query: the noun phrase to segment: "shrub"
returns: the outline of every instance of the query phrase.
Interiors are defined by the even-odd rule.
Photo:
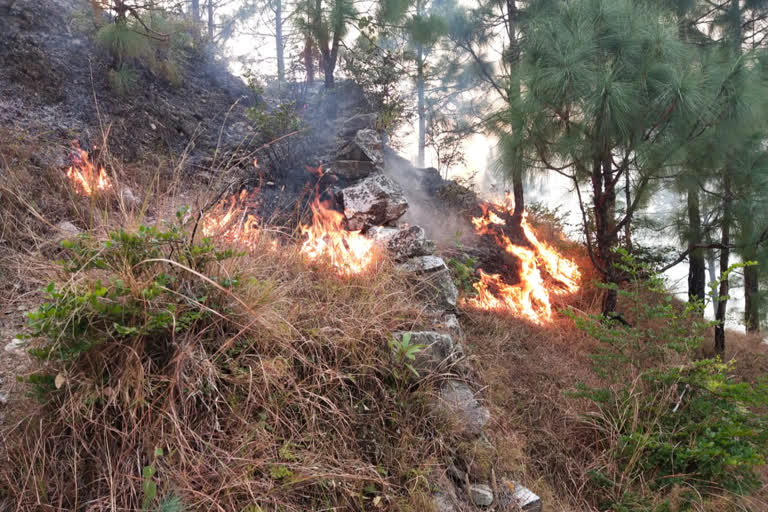
[[[749,493],[760,485],[755,471],[768,454],[768,418],[761,412],[768,403],[768,395],[763,385],[737,381],[732,374],[733,364],[714,359],[694,360],[709,324],[701,317],[703,304],[678,304],[665,291],[663,280],[654,275],[625,252],[620,251],[620,270],[632,277],[629,285],[619,291],[627,315],[621,320],[578,316],[573,312],[565,312],[576,321],[576,326],[601,342],[601,350],[594,354],[595,369],[608,383],[601,387],[578,386],[572,397],[590,400],[597,409],[583,420],[599,440],[594,448],[605,452],[607,458],[590,470],[601,507],[617,510],[648,510],[652,508],[644,496],[646,489],[669,494],[674,489],[687,488],[682,499],[695,502],[701,495],[726,491],[741,494]],[[670,504],[665,502],[655,510],[664,510]]]

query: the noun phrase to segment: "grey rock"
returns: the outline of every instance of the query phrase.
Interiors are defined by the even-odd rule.
[[[82,231],[69,221],[62,221],[57,224],[56,227],[61,237],[73,237],[79,234]]]
[[[344,207],[344,213],[347,220],[347,227],[351,230],[358,230],[368,226],[385,224],[396,220],[403,215],[408,208],[408,204],[402,191],[398,185],[390,179],[383,175],[372,175],[356,185],[346,188],[341,191]]]
[[[8,394],[4,392],[0,392],[0,405],[5,405],[8,403],[9,399]]]
[[[419,274],[425,274],[445,270],[449,270],[444,260],[437,256],[427,255],[418,257],[412,258],[397,266],[397,269],[404,272],[409,272]]]
[[[377,165],[383,165],[384,161],[383,146],[380,135],[376,130],[370,129],[363,129],[358,131],[353,139],[345,142],[337,149],[336,154],[337,160],[365,160],[370,161]]]
[[[498,498],[499,503],[502,507],[502,510],[521,510],[527,512],[542,512],[543,508],[543,504],[541,498],[524,486],[512,482],[505,479]]]
[[[120,198],[125,206],[133,206],[137,204],[138,200],[131,188],[125,186],[120,189]]]
[[[5,346],[5,351],[10,354],[17,355],[25,355],[25,348],[27,344],[26,340],[19,339],[17,338],[13,338],[12,341]]]
[[[418,353],[414,362],[414,366],[419,370],[424,371],[433,371],[443,366],[448,365],[454,362],[462,356],[461,350],[454,342],[451,336],[431,331],[408,331],[395,333],[398,339],[402,339],[403,335],[407,333],[410,334],[410,342],[416,344],[423,345],[426,347]]]
[[[424,280],[423,285],[422,293],[431,304],[445,311],[455,311],[457,308],[457,304],[459,293],[455,285],[450,271],[446,268],[428,275],[428,277]]]
[[[339,136],[346,137],[356,134],[359,130],[368,129],[375,129],[377,121],[377,113],[369,113],[367,114],[357,114],[345,120],[339,133]]]
[[[462,328],[456,315],[454,314],[447,314],[443,316],[442,323],[443,327],[457,340],[460,342],[464,342],[464,337]]]
[[[465,435],[476,435],[480,434],[490,418],[490,413],[487,408],[483,407],[475,397],[474,393],[467,384],[461,381],[449,380],[444,383],[439,392],[439,406],[447,410],[459,420],[458,424],[462,427]]]
[[[396,262],[403,262],[409,258],[429,255],[434,249],[434,243],[426,238],[425,230],[418,226],[410,226],[403,229],[399,229],[384,227],[374,227],[369,230],[368,234],[388,251]]]
[[[381,172],[381,168],[377,167],[373,162],[366,160],[337,160],[325,166],[326,172],[334,174],[344,179],[352,181],[362,179],[367,177],[374,173]]]
[[[493,503],[494,499],[493,492],[489,485],[481,484],[471,484],[469,487],[469,492],[472,502],[479,507],[488,507]]]

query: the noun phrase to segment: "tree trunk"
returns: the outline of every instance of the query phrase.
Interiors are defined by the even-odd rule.
[[[417,167],[423,168],[425,165],[425,147],[426,143],[425,130],[425,123],[424,74],[424,70],[423,49],[422,45],[418,45],[417,50],[417,92],[418,100],[417,104],[418,110],[418,146]]]
[[[727,303],[727,296],[729,292],[729,279],[724,274],[728,271],[729,263],[730,249],[728,248],[730,243],[731,203],[730,179],[726,173],[723,179],[723,191],[724,195],[723,204],[723,210],[721,230],[721,243],[722,247],[720,252],[719,267],[721,280],[718,292],[718,298],[715,317],[716,322],[715,329],[714,350],[719,355],[724,355],[725,349],[725,323]]]
[[[208,37],[212,42],[214,38],[214,15],[213,0],[208,0],[207,7],[207,11],[208,19],[207,23],[208,29]]]
[[[519,228],[525,209],[524,186],[523,187],[524,175],[522,152],[516,156],[516,160],[513,165],[512,174],[512,184],[514,201],[513,220]],[[520,50],[517,38],[516,26],[517,16],[516,0],[507,0],[507,18],[506,22],[509,45],[507,52],[509,62],[510,72],[515,67],[519,66],[520,58]],[[521,85],[519,77],[510,84],[510,95],[515,99],[519,98],[521,93]],[[516,123],[513,129],[516,133],[522,131],[523,127],[521,123]],[[516,72],[514,76],[518,76]]]
[[[631,204],[631,183],[629,170],[625,170],[625,184],[624,186],[625,200],[627,216],[631,216],[629,212]],[[625,243],[625,247],[627,251],[631,253],[633,249],[632,243],[631,232],[631,222],[629,219],[625,224],[624,229]]]
[[[756,266],[746,266],[744,270],[745,306],[745,319],[746,331],[749,333],[757,333],[760,329],[760,312],[759,289],[759,268]]]
[[[604,279],[612,287],[606,290],[602,306],[602,314],[607,317],[612,317],[616,310],[618,296],[617,292],[618,280],[614,250],[616,244],[615,221],[615,211],[616,193],[613,178],[612,161],[610,151],[606,150],[604,156],[594,159],[591,179],[592,181],[595,218],[595,233],[597,245],[597,254],[604,271]]]
[[[306,36],[305,40],[304,53],[304,61],[306,73],[306,80],[309,85],[314,83],[315,68],[314,57],[314,51],[311,37]]]
[[[193,19],[196,23],[200,21],[200,11],[199,0],[191,0],[191,11]]]
[[[332,62],[330,52],[322,51],[322,60],[324,75],[324,82],[327,89],[330,89],[334,87],[334,77],[335,61]]]
[[[696,183],[689,183],[687,193],[688,234],[687,232],[689,255],[688,284],[688,290],[689,302],[703,301],[705,297],[706,277],[706,270],[704,249],[693,249],[691,248],[702,243],[702,234],[699,195]]]
[[[285,79],[284,52],[283,49],[283,31],[282,8],[282,0],[276,0],[275,5],[275,39],[276,47],[277,67],[278,81],[282,83]]]

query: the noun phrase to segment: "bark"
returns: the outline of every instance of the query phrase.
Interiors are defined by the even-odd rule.
[[[729,281],[727,276],[723,277],[727,271],[729,266],[730,249],[728,247],[730,243],[731,205],[731,198],[730,181],[726,172],[723,181],[724,196],[723,203],[723,210],[721,230],[721,242],[722,248],[720,252],[719,267],[721,278],[718,294],[718,298],[715,317],[716,321],[714,339],[714,348],[716,353],[722,356],[725,352],[725,323],[727,303],[727,297],[729,290]]]
[[[704,249],[692,249],[689,255],[688,286],[688,290],[689,302],[703,301],[705,297],[706,277],[706,270]],[[702,243],[702,235],[699,194],[696,184],[692,182],[688,185],[687,196],[688,231],[687,236],[688,248],[698,245]]]
[[[426,144],[425,129],[425,107],[424,90],[425,86],[424,81],[424,53],[422,45],[418,45],[417,50],[417,94],[418,100],[417,104],[418,110],[418,148],[417,167],[425,167],[425,148]]]
[[[525,209],[524,186],[523,187],[524,174],[522,152],[517,157],[513,165],[512,174],[512,184],[514,201],[513,220],[519,228],[522,221],[523,214]],[[519,65],[520,59],[520,50],[517,38],[516,24],[518,11],[515,0],[507,0],[507,32],[509,43],[509,47],[507,51],[510,69]],[[519,98],[521,91],[520,79],[515,79],[510,86],[510,95],[515,99]],[[517,123],[513,128],[516,132],[520,131],[524,128],[521,123]]]
[[[200,9],[199,0],[191,0],[191,10],[193,18],[194,21],[199,22],[200,20]]]
[[[616,193],[610,152],[607,148],[602,156],[594,158],[591,179],[592,183],[595,217],[595,235],[597,246],[597,256],[603,269],[603,277],[608,284],[618,287],[618,280],[614,250],[617,241],[615,215]],[[605,293],[602,306],[602,314],[607,317],[612,317],[616,310],[618,295],[616,289],[608,289]]]
[[[207,23],[208,29],[208,38],[212,41],[214,37],[214,17],[213,0],[208,0],[207,5],[207,11],[208,19]]]
[[[759,268],[756,266],[746,266],[744,270],[745,306],[745,319],[746,331],[749,333],[757,333],[760,329],[760,315],[759,292]]]
[[[630,215],[629,211],[631,203],[631,185],[630,174],[627,170],[625,173],[625,184],[624,188],[625,198],[625,202],[628,216]],[[627,221],[624,227],[625,247],[628,252],[632,252],[633,248],[632,246],[631,227],[631,222]]]
[[[311,37],[305,37],[305,43],[303,55],[306,72],[306,80],[309,85],[314,83],[315,70],[314,59],[314,51]]]
[[[282,83],[285,79],[284,52],[283,49],[283,31],[282,8],[282,0],[276,0],[275,4],[275,37],[276,49],[277,65],[278,81]]]

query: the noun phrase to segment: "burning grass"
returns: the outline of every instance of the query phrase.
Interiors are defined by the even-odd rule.
[[[206,244],[187,244],[184,230],[146,228],[136,232],[115,232],[106,245],[97,236],[70,243],[68,262],[45,305],[35,314],[36,353],[46,361],[44,371],[29,381],[45,403],[5,437],[0,493],[24,510],[41,506],[62,509],[138,509],[178,500],[191,510],[306,510],[322,508],[356,509],[377,504],[402,511],[428,491],[424,477],[436,466],[442,447],[426,403],[428,379],[418,389],[398,376],[387,341],[392,331],[411,328],[420,320],[408,286],[387,267],[350,279],[308,269],[297,249],[272,250],[266,237],[254,243],[247,255],[238,256]]]

